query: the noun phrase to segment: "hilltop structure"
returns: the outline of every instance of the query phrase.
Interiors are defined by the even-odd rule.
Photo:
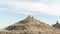
[[[0,31],[0,34],[60,34],[60,30],[56,29],[51,26],[50,27],[47,23],[46,25],[45,23],[35,19],[35,18],[29,15],[26,19],[20,21],[7,27]]]

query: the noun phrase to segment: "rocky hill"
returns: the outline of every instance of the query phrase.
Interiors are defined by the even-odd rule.
[[[45,24],[45,23],[35,19],[34,17],[30,16],[27,17],[27,18],[18,22],[7,27],[0,31],[0,34],[60,34],[60,30],[48,25],[49,24]]]

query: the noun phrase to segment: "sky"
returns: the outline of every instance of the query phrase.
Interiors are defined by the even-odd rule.
[[[35,16],[34,17],[34,18],[45,23],[50,25],[55,24],[57,20],[60,21],[60,0],[0,0],[0,29],[3,28],[4,28],[19,21],[24,19],[29,15]]]

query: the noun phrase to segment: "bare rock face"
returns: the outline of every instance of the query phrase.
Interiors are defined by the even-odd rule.
[[[0,31],[0,34],[60,34],[60,30],[58,29],[52,28],[54,27],[47,25],[49,24],[45,24],[45,23],[35,19],[35,18],[29,15],[27,18],[14,24],[7,27],[3,30]]]

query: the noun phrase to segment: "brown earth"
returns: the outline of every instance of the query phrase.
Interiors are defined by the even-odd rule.
[[[27,18],[18,22],[7,27],[0,31],[0,34],[60,34],[60,30],[53,27],[47,24],[45,24],[45,23],[35,19],[34,17],[30,16],[27,17]]]

